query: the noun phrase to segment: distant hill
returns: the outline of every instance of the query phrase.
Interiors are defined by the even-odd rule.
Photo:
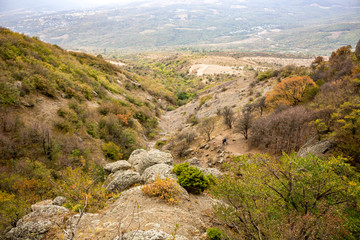
[[[340,1],[319,1],[299,0],[297,1],[240,1],[236,3],[232,1],[136,1],[130,4],[116,7],[112,6],[85,10],[74,9],[70,11],[54,12],[30,12],[26,11],[4,12],[0,17],[0,25],[34,36],[39,36],[42,40],[56,44],[69,49],[82,49],[88,51],[105,52],[132,50],[139,51],[165,49],[189,49],[224,50],[228,49],[244,51],[290,52],[312,54],[329,54],[335,48],[341,45],[355,45],[360,32],[359,2],[354,0]]]

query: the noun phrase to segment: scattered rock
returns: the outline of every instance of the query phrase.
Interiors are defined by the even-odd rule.
[[[191,165],[196,166],[200,166],[200,162],[198,158],[196,157],[189,159],[184,162],[187,162]]]
[[[222,164],[224,161],[223,157],[222,159],[221,157],[217,162],[217,163]]]
[[[315,139],[311,139],[311,140],[301,147],[297,154],[297,157],[305,157],[309,154],[313,154],[318,156],[322,156],[323,155],[328,151],[336,145],[334,143],[329,141],[329,140],[316,141]]]
[[[204,144],[199,147],[199,149],[206,149],[206,150],[210,148],[210,145],[207,143]]]
[[[106,187],[110,192],[118,191],[120,192],[128,188],[137,183],[141,183],[141,179],[140,174],[131,170],[126,170],[128,171],[119,171],[115,173],[113,173],[108,176],[107,182],[109,182]]]
[[[53,205],[62,206],[67,200],[65,197],[61,196],[57,196],[53,201],[52,203]]]
[[[192,153],[193,153],[193,149],[191,148],[188,149],[183,152],[183,156],[185,156],[185,157]]]
[[[173,178],[171,179],[176,179],[176,176],[173,172],[172,174],[173,167],[166,164],[156,164],[146,169],[143,173],[141,177],[143,182],[153,182],[157,175],[160,179]]]
[[[50,228],[57,224],[61,224],[63,215],[69,212],[69,210],[63,207],[55,205],[52,205],[53,201],[51,200],[47,200],[40,202],[33,205],[31,207],[32,212],[26,215],[21,219],[17,222],[16,227],[11,229],[6,235],[7,238],[16,240],[25,239],[42,239],[43,235],[50,230]]]
[[[173,166],[173,158],[171,154],[166,152],[163,152],[157,149],[151,149],[148,153],[147,151],[142,149],[138,149],[138,150],[133,151],[129,158],[128,162],[133,166],[135,170],[141,174],[142,174],[145,169],[156,164],[167,164],[171,166]]]
[[[121,170],[126,170],[131,168],[131,164],[128,162],[124,160],[119,160],[121,161],[112,162],[114,163],[109,163],[104,166],[104,170],[111,173],[114,173]]]
[[[214,168],[198,168],[206,175],[210,175],[210,174],[217,178],[221,178],[223,175],[218,169]]]
[[[119,239],[127,240],[168,240],[172,239],[172,235],[166,233],[160,230],[156,229],[152,229],[148,231],[144,231],[140,230],[130,232],[123,235],[123,238],[117,237],[113,240],[121,240]],[[175,238],[175,239],[180,240],[187,240],[189,239],[183,236],[176,235]]]

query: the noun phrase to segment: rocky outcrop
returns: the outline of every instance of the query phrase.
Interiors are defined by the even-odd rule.
[[[174,232],[174,228],[178,224],[180,228],[176,232],[176,240],[187,239],[197,240],[204,239],[203,235],[209,227],[212,227],[212,215],[214,200],[205,194],[195,195],[189,194],[184,189],[184,195],[180,192],[179,202],[175,204],[169,204],[165,201],[157,197],[150,197],[144,194],[141,190],[142,186],[138,186],[127,190],[123,191],[119,197],[105,209],[97,214],[87,214],[83,216],[76,229],[76,239],[82,240],[89,239],[100,239],[111,240],[118,239],[119,232],[123,232],[126,237],[133,235],[130,233],[139,232],[136,239],[165,239]],[[159,238],[150,238],[158,235]],[[72,220],[76,222],[76,217]],[[181,238],[182,235],[187,238]],[[124,238],[128,240],[133,238]]]
[[[172,166],[173,166],[173,158],[171,154],[166,152],[162,152],[156,149],[151,149],[151,150],[147,152],[148,151],[141,149],[140,149],[133,151],[133,152],[130,156],[128,161],[139,174],[142,174],[146,168],[150,167],[156,164],[166,164]]]
[[[161,179],[170,178],[176,179],[176,176],[172,173],[173,165],[174,164],[172,155],[169,153],[160,151],[156,149],[152,149],[148,151],[142,149],[134,150],[130,156],[129,161],[122,160],[105,165],[104,169],[111,174],[107,178],[105,186],[108,190],[113,192],[118,191],[120,192],[128,188],[137,183],[154,181],[156,176],[159,176]]]
[[[301,147],[297,154],[297,157],[304,157],[308,155],[309,154],[317,155],[318,156],[322,156],[327,152],[332,149],[335,145],[334,143],[328,140],[317,141],[313,139],[311,139],[311,140]]]
[[[173,167],[166,164],[157,164],[145,169],[141,177],[143,182],[153,182],[157,175],[160,179],[173,178],[171,179],[176,179],[176,175],[173,172]]]
[[[134,171],[130,170],[125,170],[127,171],[119,171],[109,175],[107,179],[108,184],[106,186],[107,189],[112,192],[118,191],[120,192],[132,186],[137,183],[141,183],[141,179],[140,174]]]
[[[122,238],[118,237],[117,237],[113,240],[167,240],[174,239],[173,236],[157,229],[152,229],[148,231],[144,231],[140,230],[130,232],[123,235]],[[176,234],[175,239],[180,240],[188,240],[188,238],[181,236],[177,235]]]
[[[112,162],[114,163],[109,163],[104,166],[104,170],[110,173],[114,173],[121,170],[127,170],[131,168],[131,164],[128,161],[124,160],[119,160],[121,161]]]
[[[54,201],[50,200],[46,200],[35,204],[31,206],[31,212],[18,221],[15,228],[12,228],[6,235],[7,238],[16,240],[25,239],[41,239],[45,233],[49,231],[53,227],[57,224],[61,224],[64,215],[70,211],[64,207],[54,205]],[[59,204],[59,199],[55,200],[55,204]]]
[[[53,205],[62,206],[65,202],[66,204],[67,199],[66,198],[62,196],[59,196],[55,198],[52,203]]]

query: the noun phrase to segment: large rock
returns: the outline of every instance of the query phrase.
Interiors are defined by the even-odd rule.
[[[119,171],[108,176],[107,182],[109,182],[106,187],[110,192],[118,191],[120,192],[128,188],[137,183],[141,183],[141,179],[140,174],[131,170],[126,170],[128,171]]]
[[[124,160],[119,160],[121,161],[112,162],[114,163],[109,163],[104,166],[104,170],[111,173],[114,173],[121,170],[126,170],[131,168],[131,164],[128,162]]]
[[[173,236],[162,231],[157,229],[152,229],[148,231],[139,230],[126,233],[121,237],[123,238],[117,237],[113,240],[121,240],[119,239],[128,240],[168,240],[172,239],[183,240],[189,240],[186,237],[177,235],[176,235],[174,239]]]
[[[53,227],[57,224],[61,224],[64,215],[70,211],[62,206],[52,205],[52,200],[46,200],[33,205],[31,207],[32,212],[26,215],[21,219],[17,222],[16,227],[11,229],[5,236],[9,239],[41,239],[45,233],[49,231]]]
[[[324,155],[326,152],[333,148],[335,144],[332,142],[328,140],[316,141],[313,139],[311,139],[311,140],[301,147],[297,154],[297,157],[304,157],[308,155],[309,154],[320,156]]]
[[[218,169],[214,168],[198,168],[206,175],[212,175],[217,178],[221,178],[223,175]]]
[[[67,199],[66,198],[62,196],[59,196],[54,199],[52,204],[55,205],[62,206],[65,202],[66,204]]]
[[[166,164],[156,164],[146,169],[143,173],[141,177],[143,182],[153,182],[157,175],[160,179],[173,178],[171,179],[176,179],[176,175],[171,171],[173,171],[173,167]]]
[[[148,152],[142,149],[138,149],[138,150],[133,151],[129,158],[128,162],[132,165],[135,170],[141,174],[143,173],[145,169],[152,166],[156,164],[166,164],[172,166],[173,166],[173,158],[171,154],[169,153],[160,151],[156,149],[152,149]]]

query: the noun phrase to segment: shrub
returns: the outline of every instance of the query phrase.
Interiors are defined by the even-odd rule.
[[[197,194],[199,194],[209,187],[209,181],[207,177],[199,169],[195,167],[189,166],[189,163],[185,163],[181,164],[175,165],[173,172],[174,171],[178,177],[179,184],[183,187],[189,192]]]
[[[211,228],[207,229],[206,233],[208,234],[206,235],[207,239],[212,240],[219,240],[226,239],[226,236],[220,229],[216,228]]]
[[[168,142],[166,140],[160,141],[162,140],[160,140],[156,142],[155,147],[156,149],[160,149]]]
[[[112,142],[107,142],[109,143],[105,143],[102,145],[102,149],[107,159],[108,158],[114,160],[118,160],[123,157],[120,151],[120,147],[116,145],[116,144]]]
[[[179,186],[176,182],[175,180],[167,178],[165,179],[160,179],[157,175],[156,178],[154,182],[143,186],[141,189],[144,194],[153,197],[160,197],[158,198],[163,199],[166,201],[171,204],[178,203],[179,201],[177,197],[181,191]]]

